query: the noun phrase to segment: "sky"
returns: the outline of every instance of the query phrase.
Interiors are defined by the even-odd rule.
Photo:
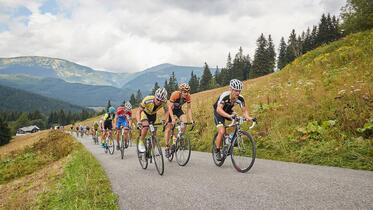
[[[136,72],[163,63],[191,66],[203,66],[206,61],[210,67],[224,67],[229,51],[233,56],[238,52],[239,46],[243,47],[243,52],[253,58],[256,46],[256,41],[262,32],[267,38],[270,33],[278,50],[279,41],[283,35],[286,41],[292,29],[299,33],[318,23],[322,14],[327,13],[334,15],[339,15],[341,7],[346,4],[346,0],[139,0],[133,1],[119,0],[0,0],[0,57],[31,56],[44,56],[64,59],[99,70],[103,70],[115,72]]]

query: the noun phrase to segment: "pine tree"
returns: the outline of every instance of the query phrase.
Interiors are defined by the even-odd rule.
[[[8,143],[9,143],[9,142],[11,138],[11,132],[9,127],[8,126],[7,122],[1,117],[0,118],[0,146],[4,145]]]
[[[318,28],[317,43],[319,46],[325,43],[327,43],[328,37],[328,28],[327,17],[324,15],[326,14],[322,14]]]
[[[216,69],[213,77],[216,83],[216,86],[220,86],[219,76],[220,72],[219,68],[218,67],[217,65],[216,68]]]
[[[263,32],[257,40],[257,48],[256,48],[253,62],[252,66],[252,70],[249,75],[249,76],[251,79],[265,75],[266,69],[268,67],[267,50],[268,43],[263,34]]]
[[[296,35],[295,30],[293,29],[289,37],[288,44],[286,51],[287,63],[288,63],[292,62],[295,58],[299,56],[300,52],[299,51],[297,42],[298,42]]]
[[[202,76],[200,80],[200,91],[202,91],[210,89],[211,79],[212,81],[212,75],[207,63],[205,62],[204,70]]]
[[[347,4],[342,8],[341,16],[342,20],[342,28],[344,29],[344,33],[347,34],[373,29],[373,1],[371,0],[347,0]]]
[[[318,37],[318,30],[317,26],[314,25],[311,33],[310,40],[310,50],[317,48],[317,47],[321,45],[318,44],[317,35]]]
[[[178,83],[175,75],[173,71],[171,75],[172,76],[170,76],[168,84],[168,88],[167,93],[168,91],[168,96],[170,96],[172,92],[176,91],[178,88]]]
[[[165,88],[167,92],[170,92],[170,89],[167,79],[166,79],[163,87]]]
[[[140,90],[141,89],[138,89],[136,95],[136,104],[140,104],[143,98],[142,94]]]
[[[265,69],[268,71],[264,72],[267,74],[275,72],[274,71],[275,66],[276,62],[276,58],[275,47],[272,40],[271,35],[269,35],[268,38],[268,46],[266,50],[267,54],[267,59],[268,67]]]
[[[197,77],[193,72],[192,70],[191,77],[188,83],[191,89],[190,91],[191,93],[195,93],[199,91],[199,81]]]
[[[278,57],[278,61],[277,66],[278,70],[280,70],[284,67],[285,67],[288,62],[287,63],[286,51],[287,47],[286,43],[284,39],[284,37],[282,37],[280,41],[279,52]]]
[[[130,97],[130,102],[133,107],[137,107],[139,104],[139,102],[138,104],[134,94],[132,93]]]
[[[251,60],[249,54],[248,55],[244,57],[244,61],[242,62],[244,62],[243,75],[243,80],[245,80],[249,79],[249,74],[251,70],[252,64],[251,65]]]
[[[25,113],[22,113],[16,121],[15,124],[15,128],[17,128],[17,129],[22,127],[29,126],[30,121],[28,117],[28,114],[24,112]]]
[[[158,84],[158,82],[156,82],[151,92],[152,95],[154,95],[157,89],[161,88],[160,87]]]

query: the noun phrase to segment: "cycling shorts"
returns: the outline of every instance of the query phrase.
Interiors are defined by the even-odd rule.
[[[146,112],[142,112],[141,115],[141,121],[147,121],[152,124],[154,124],[156,120],[156,114],[150,115],[149,116]]]
[[[116,128],[119,129],[121,128],[122,125],[124,128],[128,128],[129,125],[127,121],[124,117],[118,117],[116,124]]]
[[[176,117],[180,118],[180,116],[184,115],[184,113],[182,109],[173,109],[172,112],[173,110],[173,115],[178,116]],[[172,122],[171,116],[169,116],[168,122]]]
[[[214,110],[214,120],[216,127],[224,126],[225,122],[225,120],[231,121],[231,119],[227,118],[224,117],[220,115]]]
[[[106,130],[109,129],[107,130],[112,130],[112,121],[106,120],[104,122],[104,129]]]

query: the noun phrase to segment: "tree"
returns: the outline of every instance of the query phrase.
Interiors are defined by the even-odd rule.
[[[286,51],[287,47],[286,43],[284,39],[284,37],[282,37],[280,41],[279,52],[278,57],[278,61],[277,66],[278,70],[280,70],[284,67],[286,66],[287,62]]]
[[[130,102],[133,107],[137,107],[138,105],[138,104],[136,100],[135,96],[132,92],[130,99]]]
[[[136,95],[136,104],[140,104],[143,98],[142,94],[140,90],[141,89],[138,89]]]
[[[298,46],[298,42],[296,34],[294,29],[293,29],[289,37],[288,41],[288,45],[286,51],[287,63],[289,63],[291,62],[297,57],[301,54],[301,52]]]
[[[356,32],[368,30],[373,28],[373,1],[371,0],[347,0],[347,4],[343,7],[342,8],[341,14],[342,22],[342,27],[344,31],[345,34],[355,33]]]
[[[264,72],[267,74],[275,72],[274,71],[276,61],[276,57],[275,48],[270,34],[268,37],[268,46],[266,50],[267,56],[267,63],[268,67],[265,69],[268,71]]]
[[[252,66],[252,71],[251,71],[249,76],[250,78],[254,78],[259,77],[265,75],[266,69],[264,69],[268,67],[267,62],[268,62],[267,51],[268,42],[267,41],[262,33],[258,39],[257,40],[257,47],[255,51],[254,58]]]
[[[195,74],[194,74],[192,70],[191,77],[191,78],[188,83],[191,89],[190,91],[191,93],[195,93],[199,91],[199,80]]]
[[[0,118],[0,146],[4,145],[8,143],[9,143],[9,142],[11,138],[11,132],[9,127],[8,126],[7,122],[1,117]]]
[[[327,43],[329,31],[327,19],[328,18],[324,15],[326,14],[322,14],[318,28],[319,30],[318,29],[317,41],[318,45],[323,45],[321,44]]]
[[[17,129],[22,127],[29,126],[30,121],[28,117],[28,114],[24,112],[25,113],[22,113],[16,121],[15,124],[15,128]]]
[[[154,95],[157,89],[161,88],[160,87],[158,84],[158,82],[156,82],[152,90],[151,94]]]
[[[200,90],[202,91],[210,89],[211,86],[210,86],[212,78],[212,75],[207,63],[205,62],[204,70],[200,81]]]
[[[178,88],[178,83],[175,75],[173,71],[172,74],[170,76],[168,84],[168,89],[166,89],[168,93],[168,97],[170,96],[172,92],[176,91]]]

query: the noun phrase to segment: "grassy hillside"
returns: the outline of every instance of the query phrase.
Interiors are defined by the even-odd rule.
[[[48,113],[52,111],[63,109],[63,110],[68,111],[78,112],[85,108],[78,106],[74,105],[58,100],[46,97],[40,95],[17,89],[3,86],[0,85],[0,111],[11,111],[32,112],[38,110],[44,113]]]
[[[246,99],[251,115],[258,117],[259,124],[252,132],[257,142],[257,157],[287,161],[373,170],[373,144],[372,133],[373,109],[372,105],[373,99],[373,31],[366,32],[352,35],[339,41],[318,48],[302,56],[280,71],[264,77],[246,81],[242,93]],[[228,88],[220,88],[193,95],[193,112],[199,128],[193,133],[193,141],[194,149],[205,151],[209,151],[211,139],[215,130],[212,112],[212,105],[222,91]]]
[[[7,145],[0,148],[11,147],[10,149],[0,150],[0,209],[118,209],[117,198],[112,192],[110,188],[110,184],[103,170],[95,158],[70,136],[58,131],[52,131],[30,135],[32,136],[17,137],[13,141],[13,146]],[[24,139],[28,137],[35,143],[24,148]]]

